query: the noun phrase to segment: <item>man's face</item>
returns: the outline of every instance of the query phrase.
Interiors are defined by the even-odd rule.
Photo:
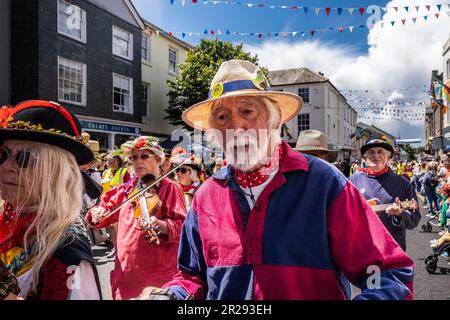
[[[30,171],[33,170],[33,163],[37,156],[33,152],[29,151],[29,148],[32,143],[18,140],[6,140],[1,146],[0,153],[1,151],[0,162],[0,197],[4,200],[11,203],[14,206],[21,205],[25,205],[21,196],[28,196],[29,192],[24,191],[30,183]],[[29,161],[25,169],[20,167],[26,162],[20,162],[21,159],[25,159],[28,152],[29,152]],[[34,199],[26,199],[32,201]],[[20,165],[16,162],[19,161]]]
[[[149,150],[133,150],[130,158],[132,162],[136,175],[141,178],[149,174],[154,174],[155,171],[159,164],[158,161],[158,157]]]
[[[368,149],[364,155],[364,158],[369,168],[374,169],[379,169],[377,170],[383,169],[385,165],[389,163],[389,153],[386,149],[378,147],[375,147]]]
[[[241,97],[221,100],[221,103],[213,107],[211,111],[211,128],[219,130],[221,134],[222,141],[218,141],[222,146],[228,160],[235,168],[245,171],[251,171],[257,164],[266,162],[271,155],[270,143],[271,143],[269,126],[268,123],[269,118],[266,106],[262,101],[257,98],[251,97]]]
[[[328,152],[326,151],[315,150],[312,150],[308,151],[304,151],[302,152],[316,157],[326,161],[328,162],[329,161]]]

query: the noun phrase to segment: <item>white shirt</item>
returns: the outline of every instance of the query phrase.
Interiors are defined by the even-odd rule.
[[[259,197],[268,184],[273,180],[278,171],[278,168],[271,173],[269,177],[265,182],[258,186],[254,187],[251,188],[251,191],[254,197],[256,203]],[[250,208],[250,210],[253,209],[254,205],[252,199],[251,201],[251,197],[250,188],[242,188],[241,186],[241,190],[245,193],[245,196]]]

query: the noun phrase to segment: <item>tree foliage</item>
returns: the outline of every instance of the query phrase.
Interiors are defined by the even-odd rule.
[[[181,125],[188,130],[193,130],[181,120],[182,112],[191,106],[208,98],[209,88],[211,81],[222,63],[227,60],[238,59],[248,60],[258,65],[258,57],[243,51],[243,44],[235,45],[231,43],[218,40],[202,39],[200,43],[192,50],[188,50],[186,61],[179,65],[180,75],[175,81],[168,81],[169,89],[168,98],[169,96],[169,107],[166,109],[167,115],[164,119],[168,119],[171,124],[177,126]],[[267,75],[267,69],[262,68],[263,72]]]

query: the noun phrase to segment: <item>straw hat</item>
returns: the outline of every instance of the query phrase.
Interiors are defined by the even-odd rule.
[[[209,117],[212,103],[217,100],[221,100],[227,98],[244,96],[251,97],[264,96],[271,99],[280,108],[282,124],[293,118],[301,109],[303,105],[303,100],[297,95],[285,92],[271,91],[269,83],[260,68],[249,61],[243,60],[231,60],[222,63],[211,83],[208,99],[192,106],[183,112],[182,119],[187,125],[206,131],[209,127]]]
[[[320,131],[314,130],[305,130],[301,131],[296,145],[295,150],[303,152],[314,151],[324,151],[328,152],[328,159],[330,163],[334,162],[338,156],[338,151],[334,150],[328,149],[328,145],[326,136]]]

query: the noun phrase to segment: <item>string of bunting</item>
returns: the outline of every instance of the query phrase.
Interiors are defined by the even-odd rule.
[[[309,31],[294,31],[286,32],[282,31],[274,32],[232,32],[227,28],[224,32],[220,29],[215,30],[207,28],[202,32],[182,32],[162,31],[156,30],[157,35],[163,35],[172,37],[175,36],[181,36],[182,38],[196,36],[212,36],[216,37],[223,36],[255,36],[260,39],[264,37],[268,38],[272,37],[276,39],[280,37],[287,38],[291,36],[292,38],[309,36],[314,37],[315,35],[333,31],[341,33],[348,30],[350,32],[361,29],[371,29],[375,26],[362,24],[360,25],[342,26],[308,30]],[[425,15],[421,17],[414,17],[397,20],[393,20],[387,25],[392,27],[396,25],[405,26],[407,22],[415,24],[419,19],[423,19],[423,21],[432,21],[428,19],[430,15]],[[442,16],[438,13],[431,15],[438,19]],[[380,22],[380,27],[383,28],[386,26],[386,22]],[[450,17],[450,10],[445,13]]]
[[[428,88],[430,86],[426,84],[425,84],[421,86],[419,85],[415,85],[410,87],[402,88],[387,88],[375,89],[367,90],[369,89],[355,90],[348,90],[350,89],[340,90],[340,91],[343,95],[347,95],[353,93],[374,93],[378,94],[383,93],[381,94],[387,93],[400,92],[404,92],[416,90],[423,88],[424,90]]]
[[[332,12],[336,12],[340,17],[343,12],[353,16],[353,12],[358,12],[361,16],[368,11],[368,7],[313,7],[307,6],[285,5],[276,5],[260,3],[254,3],[239,1],[215,0],[201,0],[203,1],[193,0],[189,1],[185,0],[180,0],[181,5],[184,6],[190,2],[194,5],[202,4],[205,5],[238,5],[250,8],[257,8],[280,9],[292,10],[302,12],[306,14],[313,12],[318,16],[323,11],[328,17]],[[390,11],[399,12],[403,11],[407,13],[413,12],[414,8],[418,12],[422,9],[430,12],[432,8],[436,7],[439,13],[446,5],[450,10],[450,3],[440,3],[438,4],[428,4],[412,6],[400,6],[380,7],[385,12]],[[170,0],[172,6],[176,0]]]

